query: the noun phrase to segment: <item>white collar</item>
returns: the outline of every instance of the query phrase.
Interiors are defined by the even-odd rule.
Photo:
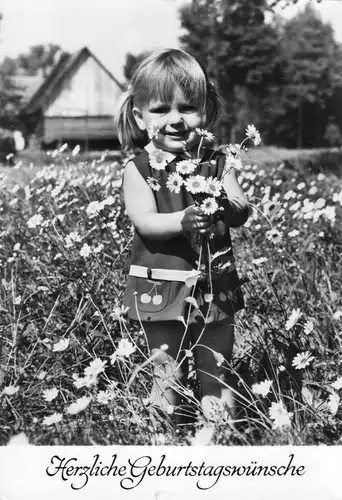
[[[152,152],[160,150],[160,148],[157,148],[153,142],[154,141],[150,141],[144,148],[149,154],[154,153]],[[175,159],[176,157],[177,156],[172,153],[164,150],[162,150],[164,154],[165,158],[165,160],[169,163]]]
[[[166,163],[171,163],[176,157],[180,157],[184,159],[188,159],[190,158],[186,157],[181,153],[177,154],[177,155],[167,151],[161,149],[156,147],[152,140],[143,148],[150,154],[154,152],[159,150],[163,151],[165,159],[168,162]]]

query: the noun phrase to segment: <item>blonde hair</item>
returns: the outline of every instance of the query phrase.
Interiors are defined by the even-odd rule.
[[[134,72],[127,90],[121,97],[115,119],[115,124],[120,142],[125,147],[130,147],[137,141],[144,139],[146,132],[139,129],[132,111],[135,106],[141,107],[148,104],[151,100],[160,99],[164,102],[172,102],[175,87],[177,86],[181,89],[185,97],[195,103],[206,117],[203,126],[207,127],[213,123],[217,118],[219,106],[219,98],[214,84],[210,81],[207,73],[202,63],[186,52],[178,49],[167,49],[160,52],[152,53],[143,59]]]

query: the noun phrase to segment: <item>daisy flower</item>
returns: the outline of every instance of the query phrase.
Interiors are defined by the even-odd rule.
[[[206,192],[210,194],[215,197],[219,196],[221,192],[222,188],[222,186],[221,182],[217,179],[211,176],[207,178],[206,183]]]
[[[292,190],[290,190],[286,192],[283,197],[284,197],[285,200],[295,199],[297,196],[297,194]]]
[[[43,391],[43,398],[46,400],[44,401],[50,402],[54,400],[58,395],[58,390],[55,388],[51,388],[53,389],[47,389]]]
[[[104,206],[109,205],[109,206],[114,204],[116,200],[114,197],[114,196],[111,195],[109,196],[104,200],[103,201],[102,203]]]
[[[103,248],[104,250],[104,246],[101,242],[97,247],[94,248],[93,252],[96,254],[102,252]]]
[[[66,410],[68,414],[73,415],[80,413],[80,412],[85,410],[88,406],[92,398],[84,396],[82,398],[78,398],[75,402],[68,406],[67,410]]]
[[[210,444],[214,433],[214,426],[204,426],[196,432],[195,436],[191,438],[191,445],[194,446],[206,446]]]
[[[292,362],[292,366],[296,369],[298,370],[303,369],[309,365],[314,358],[309,351],[304,351],[306,352],[299,353],[296,355]]]
[[[241,159],[232,155],[228,155],[226,158],[225,167],[225,169],[228,169],[233,168],[238,171],[241,171],[243,166]]]
[[[308,319],[304,325],[304,332],[307,336],[308,335],[313,331],[314,325],[313,321],[310,318],[309,321]]]
[[[124,318],[127,313],[129,309],[129,307],[122,305],[116,305],[114,308],[112,314],[111,312],[111,317],[116,321],[125,321],[125,318]]]
[[[95,201],[89,203],[86,209],[86,212],[88,216],[94,215],[98,214],[102,209],[103,211],[104,206],[103,202]]]
[[[253,265],[259,266],[263,264],[268,261],[268,259],[264,257],[260,257],[252,260],[252,264],[255,264]]]
[[[296,309],[293,309],[291,314],[285,325],[285,329],[288,331],[297,323],[301,315],[301,313],[300,308]]]
[[[147,179],[147,183],[152,190],[155,191],[159,191],[161,186],[160,185],[157,179],[156,179],[152,177],[148,177]]]
[[[76,231],[74,231],[69,234],[70,239],[75,242],[81,242],[82,240],[82,236]]]
[[[20,305],[22,298],[20,294],[19,296],[15,297],[14,301],[12,302],[16,305]]]
[[[179,162],[178,162],[176,166],[176,171],[180,174],[185,175],[190,174],[194,172],[197,166],[197,164],[195,161],[191,160],[183,160]]]
[[[271,229],[265,233],[266,237],[271,243],[276,244],[280,243],[282,239],[282,233],[276,229]]]
[[[82,247],[80,251],[80,256],[84,257],[85,258],[89,257],[89,256],[92,252],[91,248],[86,242]]]
[[[226,146],[227,155],[230,156],[230,155],[235,156],[239,155],[240,153],[241,148],[240,144],[230,144]]]
[[[67,339],[62,339],[56,343],[53,348],[53,352],[61,352],[67,349],[69,345],[69,340]]]
[[[264,380],[264,381],[252,385],[252,392],[257,395],[260,395],[264,397],[270,392],[271,384],[272,386],[273,381],[268,380]]]
[[[76,145],[74,149],[72,151],[72,156],[76,156],[80,151],[80,145]]]
[[[336,320],[337,320],[341,319],[342,315],[342,311],[341,310],[337,310],[333,315],[333,319]]]
[[[19,387],[17,386],[10,385],[5,387],[4,388],[2,392],[2,393],[8,396],[11,396],[15,394],[19,391]]]
[[[206,182],[205,177],[200,175],[195,175],[197,176],[191,176],[185,181],[186,189],[189,192],[193,194],[204,192],[206,189]]]
[[[149,163],[151,167],[157,170],[164,170],[166,166],[168,163],[169,157],[168,153],[160,149],[156,149],[149,153]]]
[[[62,420],[63,417],[62,414],[54,412],[52,415],[44,417],[42,424],[42,425],[49,426],[58,423]]]
[[[200,207],[204,213],[204,214],[209,215],[213,214],[217,211],[218,207],[218,203],[216,202],[215,198],[211,197],[213,198],[206,198],[202,203]]]
[[[87,368],[85,368],[84,373],[85,377],[95,377],[99,374],[103,372],[107,363],[107,361],[102,361],[101,359],[97,358],[93,360],[92,360]]]
[[[288,236],[292,238],[297,236],[301,233],[296,229],[294,229],[288,233]]]
[[[339,390],[342,389],[342,376],[341,376],[339,377],[338,377],[336,381],[329,385],[331,385],[331,388],[332,386],[335,390]]]
[[[212,350],[213,355],[216,362],[216,365],[219,367],[224,363],[225,359],[222,353]]]
[[[100,391],[97,396],[97,402],[101,404],[107,404],[113,399],[113,395],[109,392],[107,391]]]
[[[16,445],[22,446],[26,446],[30,445],[29,439],[27,437],[24,432],[20,432],[10,438],[7,444],[7,446],[18,446]],[[35,416],[32,420],[32,423],[36,423],[39,421],[38,420]],[[8,497],[1,496],[1,500],[6,500]]]
[[[78,389],[80,389],[84,387],[92,387],[90,386],[95,385],[99,382],[98,381],[97,375],[88,375],[84,377],[78,377],[78,376],[74,374],[73,377],[74,380],[73,385]]]
[[[194,297],[190,296],[186,298],[185,301],[193,306],[195,309],[199,309],[199,306],[197,301]]]
[[[148,123],[147,127],[147,131],[149,139],[151,140],[158,137],[159,129],[159,128],[156,122],[152,121]]]
[[[29,228],[34,228],[40,225],[43,221],[43,217],[39,214],[33,216],[28,220],[27,224]]]
[[[72,232],[68,235],[65,238],[65,244],[67,248],[70,248],[75,245],[73,244],[76,242],[81,242],[82,240],[82,238],[77,231],[73,231],[75,232]]]
[[[118,345],[118,347],[116,351],[116,354],[122,356],[130,356],[136,349],[136,348],[129,340],[125,339],[121,339]]]
[[[340,398],[338,394],[334,393],[336,394],[330,394],[327,402],[326,405],[327,408],[332,415],[334,415],[337,413],[340,402]]]
[[[269,411],[269,413],[270,419],[274,421],[273,428],[275,429],[279,428],[279,429],[285,426],[290,426],[291,424],[291,419],[293,415],[293,414],[288,412],[281,401],[277,403],[273,402]]]
[[[308,191],[309,196],[310,195],[314,195],[318,192],[318,188],[316,186],[312,186]],[[334,199],[333,201],[335,201]]]
[[[181,187],[183,184],[183,180],[180,174],[178,173],[173,173],[168,176],[168,178],[166,182],[166,186],[171,192],[175,192],[177,194],[181,193],[180,192]]]
[[[185,355],[186,357],[191,358],[193,357],[193,353],[192,350],[186,349],[184,349]]]
[[[116,350],[111,356],[111,364],[115,363],[117,357],[120,356],[128,357],[132,354],[133,354],[136,349],[136,348],[129,340],[125,339],[121,339]]]
[[[253,141],[254,145],[256,146],[260,144],[261,142],[261,138],[260,134],[254,125],[248,125],[246,129],[246,136]]]
[[[215,137],[212,133],[204,129],[196,128],[195,131],[198,135],[204,138],[209,141],[213,141]]]

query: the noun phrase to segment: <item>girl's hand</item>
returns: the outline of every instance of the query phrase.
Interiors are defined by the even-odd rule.
[[[210,215],[206,215],[202,212],[201,208],[193,205],[183,211],[184,216],[181,221],[181,223],[183,230],[188,232],[195,233],[207,233],[211,230],[212,222],[212,218]]]

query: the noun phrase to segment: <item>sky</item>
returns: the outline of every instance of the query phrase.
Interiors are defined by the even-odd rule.
[[[123,67],[127,51],[135,54],[151,49],[179,46],[178,38],[181,32],[178,14],[178,9],[186,0],[0,0],[0,12],[4,13],[0,28],[0,61],[7,55],[13,57],[22,52],[27,52],[30,46],[42,43],[57,43],[65,50],[72,52],[87,46],[115,76],[118,80],[123,81]],[[338,41],[342,42],[342,0],[322,0],[319,4],[315,3],[324,20],[332,23]],[[286,9],[283,13],[287,17],[293,15],[306,1],[300,0],[295,8]]]

